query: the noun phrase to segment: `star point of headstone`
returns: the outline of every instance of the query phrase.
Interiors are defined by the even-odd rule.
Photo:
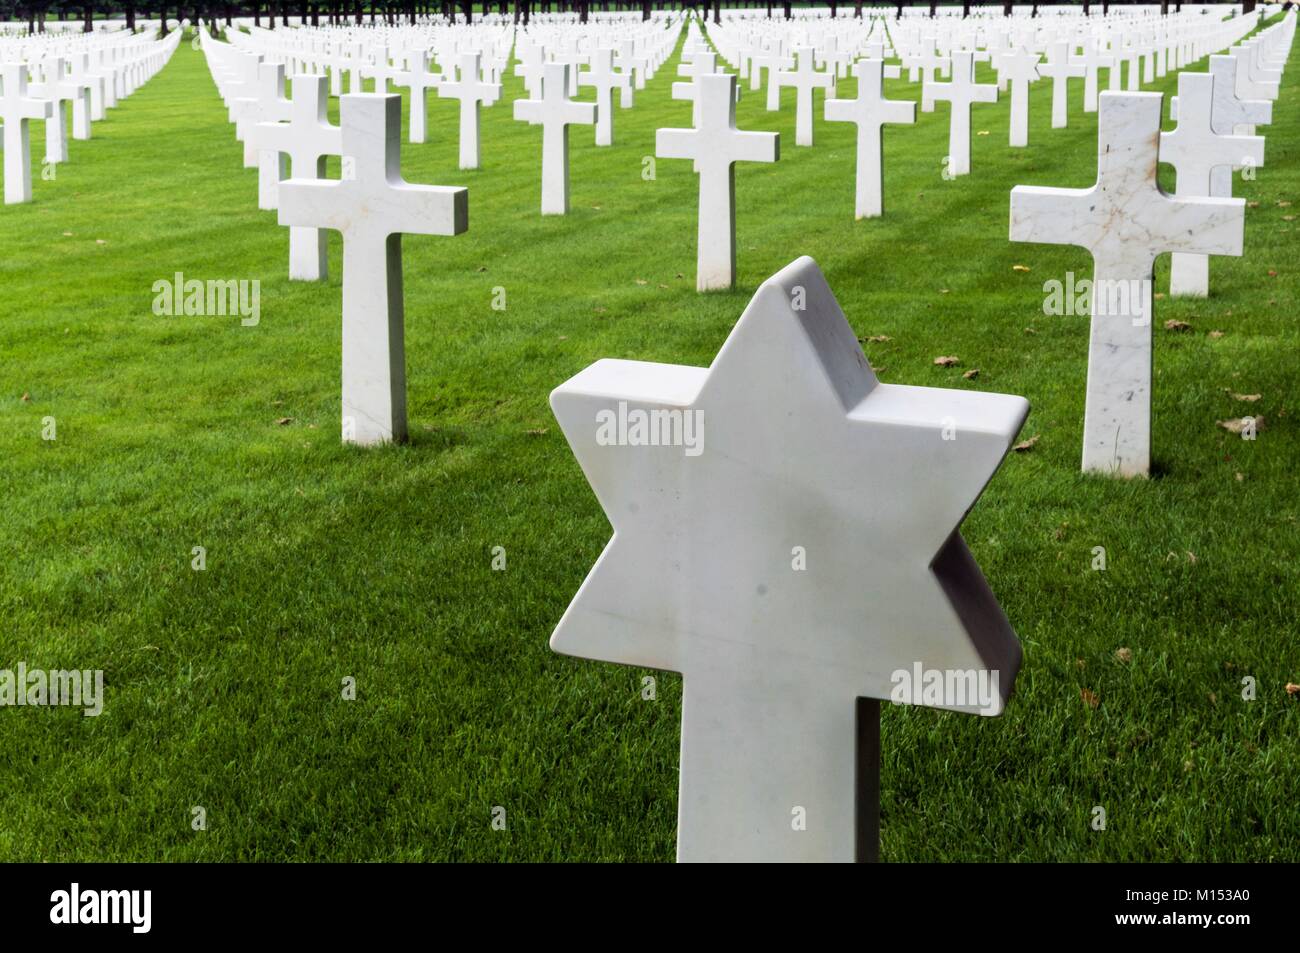
[[[898,672],[920,665],[927,671],[996,672],[997,695],[978,711],[1000,713],[1020,663],[1020,645],[957,529],[1008,451],[1029,410],[1023,397],[879,383],[816,263],[802,257],[762,284],[709,369],[606,359],[590,366],[552,393],[552,409],[615,532],[552,635],[551,648],[566,654],[684,674],[680,859],[853,859],[854,711],[858,698],[889,699]],[[818,823],[805,839],[788,839],[790,805],[804,805]],[[636,420],[659,418],[658,442],[632,438]],[[975,711],[971,704],[937,704],[954,710]]]

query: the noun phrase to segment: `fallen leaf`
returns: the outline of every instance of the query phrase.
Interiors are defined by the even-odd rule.
[[[1277,206],[1283,208],[1292,206],[1292,202],[1288,200],[1277,200]]]
[[[1194,565],[1198,562],[1196,555],[1190,551],[1186,551],[1189,563]]]
[[[1290,222],[1295,220],[1296,216],[1294,215],[1284,215],[1282,217],[1284,221]]]
[[[19,400],[22,402],[30,402],[30,396],[28,392],[24,392]]]
[[[977,132],[977,136],[987,136],[990,134],[988,130],[981,130]]]
[[[597,307],[594,309],[595,313],[607,313],[607,309],[603,307]]]
[[[73,237],[74,233],[70,232],[64,232],[62,233],[64,237]]]
[[[477,270],[477,272],[482,273],[487,271],[488,270],[486,266],[479,266]]]
[[[684,274],[679,272],[680,273],[676,273],[675,278],[680,279],[684,278]]]
[[[1013,451],[1018,452],[1026,452],[1032,449],[1036,444],[1040,438],[1040,434],[1019,443],[1013,446]]]
[[[1080,696],[1083,702],[1089,707],[1095,709],[1099,706],[1100,699],[1098,694],[1088,689],[1081,689]]]
[[[647,280],[640,278],[635,279],[636,284],[644,286],[648,284]]]
[[[1164,326],[1166,330],[1179,332],[1191,330],[1192,326],[1186,322],[1174,319],[1170,319],[1165,322]]]
[[[1125,647],[1120,647],[1115,653],[1117,659],[1122,662],[1127,663],[1132,660],[1132,649]]]
[[[954,355],[936,357],[933,361],[933,365],[945,367],[953,366],[959,363],[959,358]]]
[[[1260,203],[1257,201],[1249,201],[1246,205],[1250,208],[1258,208]]]
[[[1056,528],[1053,533],[1053,538],[1058,541],[1065,539],[1068,532],[1068,520]]]
[[[290,417],[277,418],[276,423],[277,425],[282,426],[288,425],[289,423],[293,422],[294,418]]]
[[[548,432],[548,428],[543,427],[526,430],[526,434],[532,436],[539,436],[544,435]]]
[[[1252,420],[1254,424],[1254,428],[1256,432],[1264,430],[1264,419],[1261,415],[1256,417],[1250,417],[1236,418],[1216,421],[1217,425],[1230,433],[1239,434],[1249,427]]]
[[[1038,333],[1035,328],[1029,327],[1023,329],[1025,334],[1035,335]]]
[[[1212,339],[1216,339],[1220,338],[1224,336],[1224,332],[1220,330],[1211,330],[1207,335]]]
[[[1267,273],[1269,277],[1276,277],[1278,273],[1276,270],[1270,269]]]
[[[1261,399],[1261,394],[1245,394],[1231,393],[1230,391],[1230,397],[1234,400],[1246,402],[1255,402]]]
[[[1155,293],[1153,297],[1156,300],[1161,300],[1165,298],[1165,293]]]
[[[945,288],[939,290],[940,295],[941,294],[947,294],[949,293],[949,289]]]
[[[96,244],[99,245],[105,245],[108,243],[104,240],[100,239],[96,239]]]
[[[963,373],[963,379],[972,380],[978,377],[980,372],[978,368],[971,368]]]
[[[883,334],[879,335],[870,336],[865,339],[867,343],[884,343],[892,341],[892,337]]]
[[[1016,264],[1012,266],[1012,270],[1019,272],[1028,272],[1031,270],[1028,266],[1021,264]]]
[[[1285,687],[1285,689],[1288,695],[1295,696],[1300,695],[1300,684],[1292,683],[1288,682]]]
[[[1239,482],[1244,482],[1244,474],[1240,472],[1235,472],[1235,479]]]

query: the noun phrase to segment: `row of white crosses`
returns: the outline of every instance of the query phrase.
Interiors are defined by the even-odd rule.
[[[480,105],[491,105],[499,96],[499,77],[504,70],[509,50],[508,31],[461,28],[432,31],[414,28],[369,30],[332,28],[316,30],[270,31],[254,29],[247,34],[228,33],[228,39],[242,49],[285,64],[290,73],[322,73],[331,76],[331,93],[341,94],[343,77],[347,75],[351,92],[363,92],[368,81],[375,92],[388,92],[390,85],[407,89],[410,94],[409,140],[413,143],[426,142],[428,93],[462,100],[462,130],[461,155],[464,169],[478,167],[478,113]],[[467,56],[477,56],[477,67],[471,71],[466,68]]]
[[[614,142],[613,91],[620,91],[620,108],[631,106],[635,88],[641,88],[672,47],[676,34],[655,26],[653,36],[643,36],[640,47],[646,53],[637,56],[638,43],[628,40],[617,46],[596,46],[586,49],[548,47],[542,39],[532,36],[521,48],[521,63],[516,72],[524,78],[529,97],[513,101],[514,118],[542,127],[541,208],[542,215],[565,215],[569,209],[569,125],[594,125],[596,146],[610,146]],[[594,87],[596,103],[578,102],[570,98],[582,86]],[[590,69],[580,73],[579,63],[589,63]]]
[[[878,791],[879,701],[892,695],[891,671],[972,671],[999,678],[984,707],[945,700],[940,707],[999,713],[1021,664],[1019,643],[957,530],[1021,428],[1029,407],[1015,396],[885,385],[877,380],[816,264],[803,258],[763,284],[710,369],[602,360],[562,386],[551,397],[557,418],[615,528],[613,540],[556,628],[550,645],[561,653],[683,672],[687,702],[683,717],[678,852],[680,860],[862,859],[873,855],[871,801]],[[343,318],[344,438],[366,444],[402,438],[406,431],[400,234],[406,232],[456,234],[467,227],[466,190],[408,185],[399,176],[400,99],[364,93],[342,98],[339,148],[354,161],[348,179],[293,178],[279,185],[280,222],[294,228],[334,228],[344,235]],[[1012,237],[1088,241],[1102,272],[1150,271],[1153,241],[1184,243],[1188,227],[1211,233],[1194,251],[1231,252],[1241,204],[1227,199],[1169,199],[1154,186],[1160,96],[1106,92],[1099,97],[1099,184],[1091,190],[1020,190]],[[734,249],[733,171],[736,160],[775,161],[779,137],[734,129],[736,76],[711,72],[694,75],[695,128],[659,131],[656,153],[694,161],[700,176],[700,247]],[[676,447],[638,447],[600,442],[593,422],[624,407],[705,415],[710,439],[697,458]],[[571,123],[593,121],[600,106],[570,101],[569,63],[547,62],[538,94],[517,104],[554,144]],[[880,56],[857,63],[858,99],[830,110],[869,129],[905,116],[882,105]],[[700,558],[721,538],[741,559]],[[807,572],[789,572],[793,543],[811,560]],[[782,535],[792,519],[814,529],[797,541]],[[944,420],[956,420],[965,441],[943,440]],[[306,77],[318,105],[325,99],[325,78]],[[907,611],[882,623],[878,607],[887,603]],[[702,253],[699,286],[715,285]],[[791,809],[804,811],[805,829],[791,827]],[[784,511],[784,523],[752,515]],[[655,500],[672,509],[624,504]]]
[[[1002,459],[1029,409],[1019,397],[891,387],[878,382],[815,263],[803,258],[763,284],[710,369],[605,360],[591,366],[552,393],[553,410],[614,529],[614,536],[555,629],[550,647],[563,654],[683,673],[677,854],[686,861],[854,860],[872,858],[878,818],[879,700],[891,696],[884,672],[965,671],[1001,676],[986,715],[1000,711],[1019,667],[1021,647],[955,528]],[[1221,199],[1170,199],[1155,186],[1161,95],[1110,91],[1099,96],[1099,181],[1092,190],[1018,190],[1013,199],[1013,238],[1083,242],[1096,255],[1098,276],[1148,274],[1160,248],[1194,245],[1210,253],[1240,249],[1241,204]],[[695,458],[672,446],[638,447],[602,440],[592,422],[630,411],[704,416],[711,441]],[[1141,342],[1121,338],[1090,362],[1090,417],[1094,382],[1142,373]],[[945,463],[933,428],[943,419],[960,419],[977,441],[960,465]],[[797,521],[811,541],[795,548],[835,569],[818,576],[785,570],[792,546],[782,530]],[[703,116],[734,105],[730,75],[698,77]],[[893,625],[873,623],[880,605],[907,606],[908,618]],[[1204,81],[1181,82],[1189,113]],[[740,560],[708,558],[720,539]],[[825,474],[857,473],[852,492]],[[1204,131],[1192,122],[1174,133],[1193,140]],[[803,499],[817,519],[799,518]],[[935,475],[915,493],[917,474]],[[781,513],[781,520],[754,519],[756,513]]]
[[[180,33],[174,33],[157,42],[148,37],[125,34],[111,47],[98,40],[95,48],[100,55],[110,48],[118,52],[104,61],[115,64],[109,73],[93,72],[90,68],[92,54],[83,43],[64,39],[42,44],[29,44],[22,50],[12,43],[4,54],[29,59],[0,60],[0,121],[3,125],[4,204],[20,204],[32,201],[31,152],[31,121],[42,121],[45,135],[44,163],[50,167],[68,161],[67,122],[71,106],[73,139],[90,140],[93,122],[104,118],[106,109],[132,93],[165,66],[180,42]]]
[[[1247,47],[1210,57],[1209,72],[1180,74],[1176,129],[1161,133],[1161,94],[1105,92],[1100,97],[1097,183],[1087,190],[1016,186],[1011,195],[1011,240],[1081,245],[1092,252],[1094,263],[1091,323],[1082,469],[1126,476],[1145,476],[1150,470],[1153,294],[1153,266],[1157,255],[1172,252],[1171,293],[1200,296],[1208,294],[1208,255],[1242,255],[1245,202],[1231,197],[1231,174],[1233,167],[1263,165],[1263,137],[1238,133],[1272,119],[1269,100],[1243,98],[1242,91],[1255,92],[1259,70],[1279,72],[1284,56],[1271,60],[1267,54],[1289,51],[1294,31],[1294,14]],[[1159,160],[1174,165],[1177,191],[1171,197],[1158,187],[1156,173]]]
[[[292,100],[283,100],[283,115],[276,115],[284,78],[283,63],[262,63],[259,56],[207,38],[201,43],[216,81],[238,104],[240,91],[253,91],[255,73],[267,95],[243,110],[244,133],[262,159],[289,156],[291,178],[275,182],[274,197],[280,223],[290,228],[290,279],[319,281],[327,276],[325,229],[339,231],[343,240],[342,311],[342,437],[345,442],[365,445],[404,440],[407,434],[401,234],[456,235],[468,228],[468,190],[406,183],[400,175],[401,96],[384,93],[347,93],[340,99],[340,126],[328,122],[328,77],[317,73],[292,76]],[[325,165],[330,156],[343,159],[343,178],[325,179]],[[466,54],[467,71],[477,72],[477,54]]]
[[[341,98],[339,129],[326,121],[327,81],[323,76],[295,75],[290,115],[286,123],[258,123],[249,134],[263,133],[270,149],[286,151],[293,157],[293,178],[279,183],[277,193],[280,223],[291,228],[291,277],[322,278],[326,269],[322,229],[338,230],[343,236],[343,294],[342,429],[345,442],[372,444],[404,439],[407,432],[401,234],[456,235],[468,228],[468,190],[406,183],[400,176],[401,97],[382,94],[350,94]],[[546,63],[541,98],[514,103],[520,117],[544,126],[543,212],[567,211],[567,126],[574,122],[594,122],[597,105],[569,101],[568,63]],[[347,159],[348,174],[341,180],[322,180],[324,157],[340,153]],[[465,77],[477,76],[477,54],[463,54],[462,67]],[[282,74],[283,66],[271,64],[275,76]],[[462,131],[462,162],[466,139]]]

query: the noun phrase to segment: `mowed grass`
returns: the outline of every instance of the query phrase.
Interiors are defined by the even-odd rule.
[[[331,235],[331,281],[318,285],[287,282],[287,231],[256,207],[256,187],[201,56],[184,43],[163,73],[109,114],[50,181],[40,180],[41,128],[34,126],[35,202],[0,210],[0,550],[0,667],[104,669],[108,702],[98,719],[65,709],[0,709],[0,858],[11,860],[670,860],[674,847],[681,679],[661,673],[655,702],[640,699],[642,671],[553,655],[546,640],[611,532],[547,407],[548,391],[602,356],[707,366],[760,282],[801,254],[817,259],[858,335],[893,338],[864,346],[884,381],[1026,395],[1033,450],[1009,457],[962,530],[1025,646],[1024,668],[1000,719],[885,706],[881,853],[886,860],[1295,860],[1300,853],[1300,701],[1284,689],[1300,679],[1300,437],[1296,425],[1299,246],[1291,202],[1300,199],[1300,69],[1287,73],[1258,176],[1235,187],[1249,201],[1244,257],[1214,260],[1208,301],[1156,301],[1153,479],[1127,482],[1079,474],[1088,319],[1043,314],[1044,281],[1092,272],[1086,251],[1007,241],[1009,190],[1018,183],[1086,187],[1096,175],[1096,116],[1081,113],[1082,81],[1072,84],[1069,129],[1049,129],[1050,83],[1033,88],[1030,148],[1007,148],[1009,101],[974,108],[971,176],[945,182],[948,106],[885,132],[885,218],[853,221],[854,127],[817,121],[815,148],[795,148],[793,91],[776,114],[746,89],[738,125],[782,133],[781,162],[737,168],[738,289],[701,297],[694,291],[696,180],[687,161],[659,160],[653,181],[642,178],[657,127],[689,125],[690,105],[670,100],[675,57],[616,119],[616,146],[595,149],[590,128],[571,131],[572,214],[539,216],[541,130],[510,118],[523,84],[508,76],[502,103],[483,111],[482,170],[457,171],[456,102],[430,101],[431,143],[402,148],[410,181],[470,187],[470,231],[456,238],[408,236],[404,243],[410,444],[365,450],[340,446],[340,243]],[[152,284],[179,271],[188,278],[260,280],[262,319],[154,316]],[[1223,431],[1215,421],[1253,413],[1267,422],[1253,443]],[[888,95],[919,100],[920,86],[891,80]],[[206,571],[190,568],[195,546],[206,548]],[[56,418],[57,440],[42,440],[43,418]],[[1244,676],[1257,680],[1256,700],[1242,700]],[[207,830],[191,829],[195,806],[206,809]],[[495,806],[505,807],[508,830],[491,827]],[[1106,830],[1091,829],[1095,805],[1106,809]],[[347,676],[357,679],[356,701],[340,697]],[[1106,548],[1107,570],[1092,570],[1096,546]],[[1146,89],[1175,91],[1174,74]]]

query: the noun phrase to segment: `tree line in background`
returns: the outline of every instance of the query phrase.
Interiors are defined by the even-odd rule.
[[[593,0],[442,0],[438,2],[404,2],[400,0],[258,0],[241,3],[229,3],[216,0],[163,1],[101,0],[0,0],[0,21],[26,22],[29,32],[43,32],[47,19],[81,21],[88,31],[95,19],[123,19],[134,30],[137,19],[206,21],[211,24],[228,23],[235,18],[250,18],[267,28],[289,24],[289,17],[300,18],[313,25],[373,22],[414,23],[418,17],[442,17],[451,22],[473,22],[475,17],[490,13],[513,17],[515,22],[527,24],[532,13],[576,13],[583,23],[591,12],[640,11],[646,20],[657,10],[693,8],[700,16],[718,21],[722,8],[766,9],[767,16],[791,17],[797,7],[815,6],[829,9],[832,17],[842,14],[862,17],[864,7],[895,7],[900,15],[903,7],[928,6],[933,16],[940,3],[915,0],[879,3],[829,0],[804,3],[743,0],[723,3],[718,0],[632,0],[628,2]],[[967,0],[961,3],[964,16],[980,6],[1001,7],[1009,16],[1013,2]],[[1054,0],[1063,3],[1108,11],[1111,3],[1085,0]],[[1182,8],[1181,2],[1161,1],[1162,13]],[[1255,0],[1243,0],[1242,5],[1247,12],[1256,8]],[[1039,3],[1032,4],[1036,15]]]

